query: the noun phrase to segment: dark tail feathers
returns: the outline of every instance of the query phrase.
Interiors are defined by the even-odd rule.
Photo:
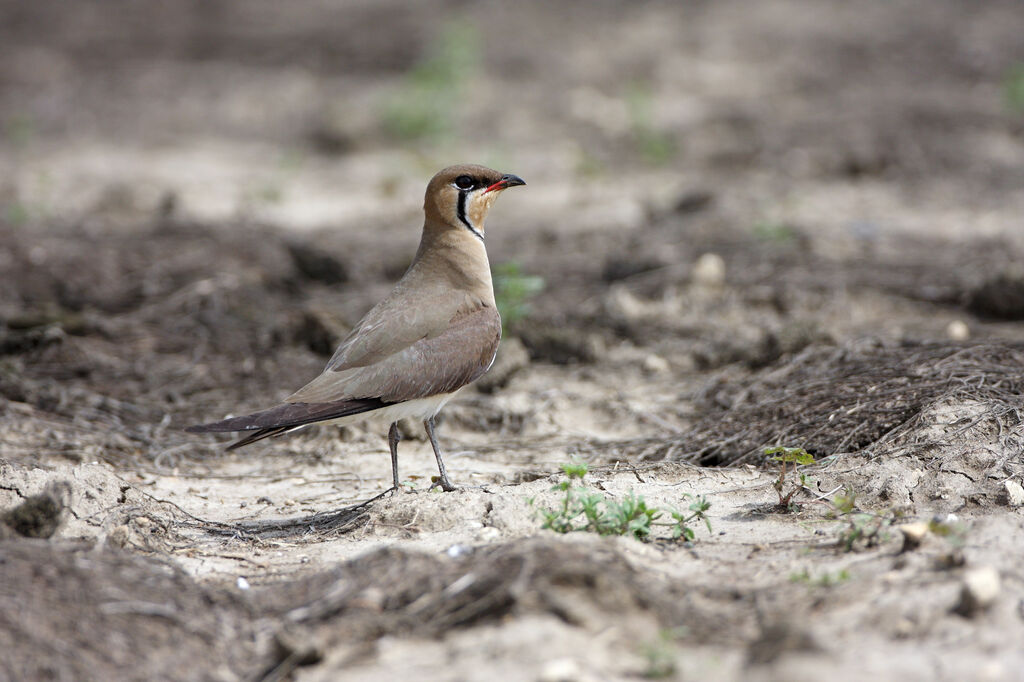
[[[184,430],[194,433],[248,431],[255,431],[229,446],[228,450],[235,449],[267,437],[278,435],[300,426],[371,411],[391,404],[374,398],[337,401],[326,403],[287,403],[255,413],[226,419],[221,421],[191,426]]]

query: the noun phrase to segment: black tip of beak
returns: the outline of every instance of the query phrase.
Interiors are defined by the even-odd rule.
[[[518,176],[513,174],[506,174],[502,176],[501,181],[502,189],[515,186],[526,185],[526,182]]]

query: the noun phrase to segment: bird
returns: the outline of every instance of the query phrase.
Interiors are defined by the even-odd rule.
[[[317,422],[345,424],[379,415],[390,421],[388,436],[394,490],[400,489],[396,448],[401,438],[397,422],[406,417],[422,421],[436,458],[439,474],[433,485],[447,492],[456,490],[447,473],[435,432],[435,416],[461,389],[483,375],[494,361],[503,328],[495,299],[485,243],[485,218],[498,195],[506,189],[527,184],[520,177],[471,163],[443,168],[429,182],[425,192],[423,233],[413,261],[389,294],[365,314],[337,349],[320,375],[275,406],[250,414],[187,427],[188,433],[247,432],[227,449],[232,450],[272,436],[278,436]]]

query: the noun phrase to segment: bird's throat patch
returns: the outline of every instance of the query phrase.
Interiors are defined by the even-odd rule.
[[[457,216],[462,223],[466,226],[466,228],[482,241],[484,240],[484,236],[474,225],[470,220],[470,216],[467,215],[467,200],[470,190],[460,190],[457,202]]]

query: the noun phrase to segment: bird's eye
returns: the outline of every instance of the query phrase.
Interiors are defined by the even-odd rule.
[[[463,175],[458,177],[455,181],[455,185],[458,189],[463,190],[467,190],[471,189],[474,185],[474,181],[469,175]]]

